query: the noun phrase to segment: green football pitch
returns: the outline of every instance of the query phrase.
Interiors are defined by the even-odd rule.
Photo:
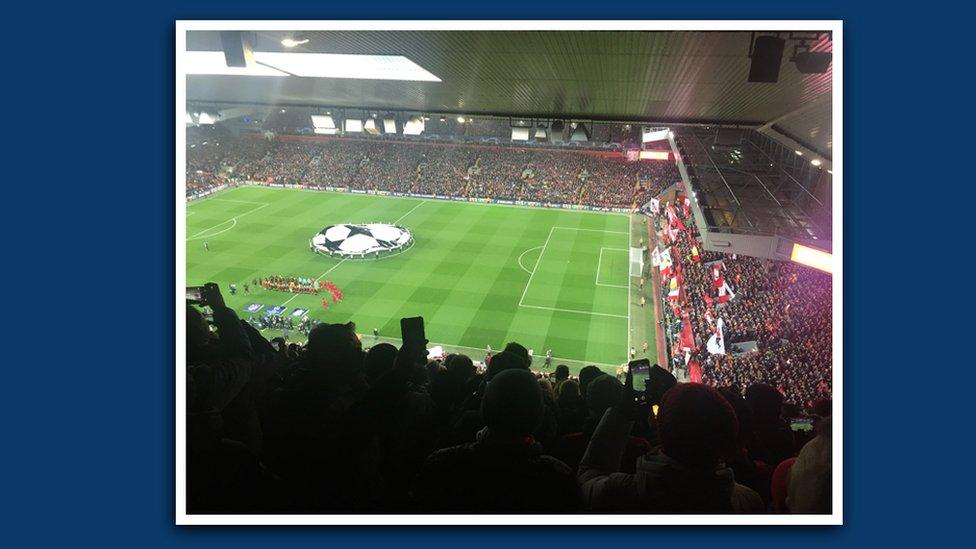
[[[289,315],[298,307],[322,322],[354,322],[368,347],[375,327],[383,340],[398,338],[400,317],[423,315],[430,345],[442,344],[447,351],[460,351],[482,361],[486,344],[497,350],[514,340],[535,351],[534,368],[541,367],[545,351],[552,348],[555,364],[567,363],[574,372],[587,363],[612,371],[627,360],[630,347],[649,343],[649,356],[654,356],[653,314],[638,306],[639,276],[629,277],[629,246],[637,244],[643,222],[622,214],[507,206],[248,186],[238,188],[186,205],[186,283],[190,286],[218,282],[229,306],[247,319],[247,305],[285,306]],[[415,244],[402,253],[379,259],[338,259],[310,252],[309,239],[329,224],[369,222],[398,223],[411,231]],[[299,276],[334,282],[345,294],[342,301],[325,309],[320,304],[326,292],[317,296],[251,288],[250,295],[243,295],[243,284],[268,275]],[[231,296],[227,285],[237,283],[238,295]]]

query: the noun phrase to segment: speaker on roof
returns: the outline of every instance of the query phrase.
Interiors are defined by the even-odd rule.
[[[575,129],[572,133],[570,140],[574,142],[587,142],[590,138],[590,132],[582,122],[576,124],[577,125]]]
[[[821,74],[826,73],[832,60],[832,54],[828,52],[808,52],[798,53],[793,60],[799,72],[803,74]]]
[[[748,81],[753,82],[776,83],[778,79],[785,43],[784,39],[774,36],[760,36],[755,39],[752,51],[751,64]]]
[[[552,142],[562,142],[564,138],[565,123],[561,120],[555,120],[550,124],[549,139]]]

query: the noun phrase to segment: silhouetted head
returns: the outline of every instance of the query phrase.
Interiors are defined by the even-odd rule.
[[[529,354],[527,349],[522,345],[516,342],[510,342],[505,346],[504,352],[508,352],[513,354],[519,357],[524,360],[526,369],[531,365],[531,358]]]
[[[782,394],[775,388],[771,386],[763,384],[753,384],[748,387],[745,392],[745,399],[752,410],[755,421],[759,424],[764,424],[779,421],[781,416],[784,399]]]
[[[567,380],[559,385],[557,399],[560,404],[575,405],[580,401],[580,397],[579,384],[573,380]]]
[[[645,391],[649,404],[659,404],[662,397],[665,392],[677,384],[677,381],[674,375],[659,365],[655,364],[649,371]]]
[[[568,379],[569,375],[569,370],[568,366],[564,365],[558,365],[555,370],[555,379],[560,380]]]
[[[587,389],[590,382],[596,378],[604,374],[604,372],[597,367],[592,365],[583,367],[579,374],[580,392],[582,397],[585,399],[587,395]]]
[[[504,371],[511,369],[529,370],[524,360],[516,354],[506,351],[493,356],[490,360],[485,376],[486,380],[491,380],[495,376]]]
[[[359,371],[363,364],[363,353],[361,343],[355,332],[355,324],[351,322],[346,324],[319,324],[310,331],[306,348],[306,356],[312,368],[326,374],[348,374]]]
[[[619,401],[623,385],[619,380],[607,374],[602,374],[590,382],[587,388],[587,406],[591,417],[598,419],[603,416],[604,412]]]
[[[444,365],[451,379],[459,383],[463,383],[472,377],[476,373],[476,369],[471,358],[462,354],[452,354],[445,357]]]
[[[717,390],[709,386],[695,383],[684,383],[677,385],[666,392],[662,399],[657,417],[659,434],[663,452],[668,456],[680,462],[697,467],[713,467],[723,461],[728,452],[734,448],[738,430],[738,423],[732,406]]]
[[[387,372],[393,369],[397,354],[397,350],[395,346],[387,343],[380,343],[370,348],[365,355],[364,366],[364,371],[366,379],[369,383],[373,383]]]
[[[493,434],[505,437],[520,437],[532,435],[541,421],[543,413],[543,399],[538,380],[535,375],[524,369],[511,369],[498,373],[488,384],[482,401],[481,412],[486,425]]]

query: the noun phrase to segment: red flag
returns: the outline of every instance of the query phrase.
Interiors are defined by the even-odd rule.
[[[692,331],[690,319],[687,313],[682,313],[682,328],[679,337],[679,347],[683,350],[694,350],[695,344],[694,336]]]
[[[688,364],[688,368],[689,378],[692,383],[702,383],[702,377],[700,363],[696,360],[691,360]]]
[[[670,223],[678,230],[685,231],[686,229],[680,218],[675,211],[673,206],[669,206],[668,210]]]

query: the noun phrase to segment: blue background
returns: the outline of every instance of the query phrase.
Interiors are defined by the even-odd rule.
[[[162,7],[120,2],[61,6],[45,1],[5,6],[3,64],[7,138],[3,150],[4,221],[9,263],[1,269],[10,300],[32,303],[25,314],[5,318],[2,469],[3,540],[8,546],[93,543],[111,546],[352,544],[419,547],[545,545],[574,546],[654,544],[764,546],[879,543],[942,544],[965,528],[973,479],[963,443],[971,429],[972,343],[966,223],[971,216],[972,156],[967,141],[972,130],[969,38],[972,16],[942,2],[853,6],[848,2],[711,1],[590,3],[456,2],[420,7],[413,2],[208,2],[169,1]],[[625,18],[844,19],[845,44],[845,514],[846,526],[828,528],[574,528],[571,516],[548,528],[286,528],[174,528],[173,429],[174,144],[173,123],[174,20],[196,19],[308,18]],[[76,286],[99,295],[98,303],[75,301]]]

